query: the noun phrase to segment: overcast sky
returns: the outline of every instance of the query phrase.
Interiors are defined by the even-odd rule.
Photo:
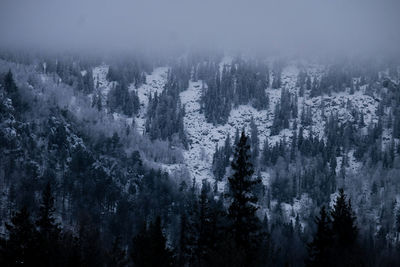
[[[217,47],[227,49],[297,51],[365,51],[372,52],[400,50],[400,0],[249,0],[245,1],[225,0],[101,0],[0,0],[0,45],[52,48],[60,49],[93,48],[116,50],[142,47],[159,50],[175,47]]]

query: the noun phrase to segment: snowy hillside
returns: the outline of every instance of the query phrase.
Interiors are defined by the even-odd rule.
[[[180,94],[181,101],[185,108],[185,112],[184,125],[188,135],[190,144],[188,150],[184,152],[186,164],[191,174],[199,184],[204,179],[212,180],[213,175],[211,169],[213,152],[214,154],[217,143],[220,147],[229,133],[232,137],[237,129],[245,128],[249,133],[249,124],[252,116],[258,128],[260,143],[260,147],[267,139],[270,144],[274,144],[283,138],[289,142],[293,132],[286,128],[280,132],[279,135],[270,136],[275,107],[276,103],[280,101],[281,93],[283,87],[293,93],[298,91],[296,84],[298,70],[294,64],[283,69],[282,74],[282,87],[278,89],[267,88],[265,92],[269,95],[270,103],[268,110],[263,110],[259,111],[249,105],[241,105],[231,111],[228,121],[225,125],[215,125],[207,122],[200,110],[200,104],[202,92],[202,81],[190,82],[189,88]],[[366,125],[377,122],[375,111],[378,104],[377,100],[369,96],[365,95],[360,91],[352,95],[345,93],[336,93],[329,96],[325,95],[321,97],[308,98],[302,97],[298,99],[299,111],[303,106],[312,108],[312,123],[311,127],[305,127],[305,136],[311,131],[315,136],[324,137],[324,122],[323,117],[325,118],[331,114],[338,114],[338,119],[342,122],[355,120],[354,119],[349,109],[353,107],[363,113]],[[310,68],[309,73],[316,73],[315,68]],[[301,126],[301,121],[297,119],[298,126]]]
[[[284,140],[289,145],[293,134],[292,126],[297,123],[297,135],[302,127],[304,131],[304,137],[313,136],[326,141],[325,130],[328,119],[332,116],[341,124],[348,122],[359,122],[361,115],[363,123],[360,127],[361,132],[367,133],[369,127],[378,123],[377,111],[380,99],[366,94],[365,85],[353,93],[348,87],[345,91],[311,97],[309,89],[300,97],[300,89],[298,85],[299,74],[301,70],[314,79],[320,80],[325,73],[324,67],[318,65],[290,62],[283,67],[280,76],[281,84],[278,89],[271,88],[271,82],[265,90],[269,103],[267,108],[258,110],[251,105],[239,105],[231,109],[226,124],[215,124],[208,122],[201,108],[201,103],[204,92],[207,88],[207,84],[201,80],[196,81],[190,80],[188,87],[179,93],[179,100],[185,111],[183,119],[183,124],[188,144],[187,149],[172,147],[172,149],[180,149],[184,158],[183,162],[170,164],[158,162],[156,166],[174,177],[184,177],[188,174],[199,186],[204,179],[214,185],[213,162],[213,156],[217,146],[222,147],[228,134],[233,139],[235,131],[243,129],[250,134],[250,123],[253,118],[258,131],[259,151],[267,141],[270,147]],[[140,108],[134,119],[137,132],[146,136],[145,125],[148,115],[149,97],[163,92],[168,81],[168,71],[172,68],[166,67],[158,67],[145,77],[146,82],[137,87],[132,83],[129,87],[130,92],[136,90],[140,103]],[[270,209],[264,206],[259,210],[260,216],[267,213],[269,217],[273,214],[272,210],[280,204],[285,220],[294,222],[297,214],[312,214],[311,208],[314,200],[306,192],[291,200],[283,201],[272,200]],[[292,96],[296,96],[298,113],[297,117],[289,119],[289,128],[283,128],[276,133],[272,131],[276,109],[276,105],[282,105],[282,95],[289,92]],[[102,65],[93,70],[94,81],[105,100],[114,83],[107,81],[108,66]],[[347,154],[345,171],[350,175],[359,173],[362,168],[363,164],[355,159],[354,150],[350,150]],[[275,175],[275,169],[266,167],[260,171],[263,184],[270,187]],[[219,64],[219,71],[232,64],[232,58],[226,56]],[[303,126],[301,116],[305,109],[310,111],[310,122]],[[223,180],[218,183],[218,192],[226,190],[228,172]],[[389,143],[391,133],[384,129],[382,141],[383,146]],[[336,173],[340,173],[343,162],[343,156],[337,156]],[[114,119],[133,119],[114,112]],[[304,228],[308,225],[302,218],[300,222]],[[363,184],[364,190],[368,190],[368,184]],[[334,200],[336,196],[334,192],[330,198]],[[352,178],[353,182],[358,182]]]
[[[155,93],[160,94],[163,90],[166,82],[168,69],[167,67],[161,67],[153,70],[153,71],[150,75],[146,75],[146,83],[137,88],[139,98],[140,102],[140,108],[138,116],[135,120],[137,129],[140,134],[143,134],[145,130],[145,125],[146,115],[148,104],[149,96]],[[131,85],[130,88],[134,89],[134,85]]]
[[[215,125],[207,121],[200,108],[203,86],[207,86],[201,81],[190,81],[187,89],[180,93],[181,104],[185,107],[184,126],[188,139],[188,150],[182,150],[185,160],[185,164],[162,165],[162,168],[170,172],[187,169],[192,177],[200,184],[203,179],[213,181],[212,166],[212,156],[217,145],[221,147],[228,133],[232,139],[237,129],[241,130],[243,128],[248,132],[252,116],[258,129],[260,150],[266,139],[271,146],[283,139],[289,142],[293,132],[288,129],[283,129],[276,135],[271,135],[271,129],[274,117],[275,107],[280,100],[283,89],[293,94],[299,94],[296,84],[299,72],[298,63],[292,62],[282,69],[281,80],[283,85],[278,89],[266,88],[266,93],[269,98],[269,107],[264,110],[258,110],[249,105],[240,105],[231,110],[227,123],[223,125]],[[354,121],[352,109],[356,109],[363,114],[366,128],[372,123],[377,123],[376,110],[380,100],[364,94],[365,90],[360,90],[352,94],[348,92],[332,93],[330,96],[326,95],[310,98],[307,92],[304,97],[298,97],[298,109],[300,113],[303,108],[311,107],[312,117],[312,125],[304,127],[304,135],[307,136],[311,133],[320,138],[324,138],[324,132],[325,120],[332,114],[337,116],[340,122]],[[146,82],[137,88],[132,83],[128,90],[137,90],[141,108],[135,118],[135,126],[139,134],[144,134],[149,95],[160,94],[163,90],[167,80],[168,67],[159,67],[154,69],[152,73],[146,75]],[[114,83],[107,80],[108,66],[104,64],[93,69],[94,84],[102,96],[103,106]],[[323,68],[317,65],[306,65],[305,69],[311,76],[319,78],[323,73]],[[231,64],[232,58],[226,57],[220,62],[220,70],[225,66]],[[125,120],[129,125],[132,119],[115,113],[113,118]],[[268,181],[269,173],[263,171],[264,183]],[[296,120],[297,126],[301,126],[300,114]],[[350,168],[355,171],[357,164],[353,162]],[[291,119],[289,125],[293,125],[295,120]]]
[[[107,79],[107,75],[109,68],[107,65],[104,64],[93,68],[93,73],[94,85],[97,89],[97,92],[101,95],[102,99],[102,105],[106,107],[106,102],[107,96],[113,85],[113,83],[108,81]]]

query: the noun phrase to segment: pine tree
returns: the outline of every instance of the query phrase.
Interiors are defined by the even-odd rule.
[[[47,183],[45,188],[42,194],[42,198],[41,203],[39,210],[38,219],[36,222],[36,226],[38,230],[38,236],[37,241],[40,248],[40,257],[44,261],[42,262],[43,266],[51,266],[58,265],[58,256],[60,244],[60,231],[59,226],[56,222],[54,216],[54,198],[52,195],[50,183]]]
[[[5,263],[5,266],[12,266],[19,265],[23,264],[27,266],[36,266],[37,262],[37,254],[38,250],[36,242],[36,238],[37,234],[33,224],[31,220],[31,216],[26,207],[23,207],[19,212],[15,213],[11,220],[11,224],[6,223],[5,226],[8,233],[8,240],[2,244],[1,253],[1,257]]]
[[[332,259],[332,261],[339,266],[363,266],[362,257],[360,254],[360,249],[357,242],[358,233],[358,229],[356,225],[356,218],[352,210],[350,200],[346,201],[346,196],[343,189],[339,189],[339,196],[338,196],[331,212],[332,222],[332,231],[334,243],[334,255],[341,255],[341,257]]]
[[[257,205],[257,197],[255,196],[253,191],[255,186],[262,182],[260,179],[254,179],[253,176],[254,171],[249,157],[250,147],[248,144],[248,139],[243,130],[238,144],[235,150],[234,158],[231,165],[234,174],[228,179],[229,183],[230,191],[229,195],[232,201],[228,210],[228,217],[231,221],[231,232],[235,241],[237,246],[241,248],[245,251],[246,261],[251,262],[251,256],[258,250],[260,243],[260,222],[255,213],[258,208]]]
[[[216,223],[214,215],[212,211],[209,195],[211,191],[211,187],[207,181],[203,181],[203,183],[199,199],[199,226],[197,252],[197,256],[199,259],[200,266],[203,266],[209,259],[209,254],[213,248],[214,244],[216,241]]]
[[[6,91],[8,96],[12,101],[14,108],[18,110],[21,108],[21,96],[20,96],[18,88],[14,80],[11,70],[9,70],[5,76],[3,82],[5,91]]]
[[[4,87],[7,93],[10,94],[16,93],[18,90],[18,88],[15,83],[11,70],[9,70],[5,76],[4,79]]]
[[[333,238],[331,228],[331,220],[329,215],[326,211],[325,207],[323,206],[320,211],[319,217],[316,217],[315,222],[317,226],[317,231],[314,236],[312,242],[308,244],[309,257],[306,261],[306,266],[331,266],[330,257],[332,256],[332,252]]]
[[[331,213],[332,219],[332,229],[335,236],[336,241],[341,245],[346,246],[351,246],[356,242],[358,231],[356,224],[356,218],[352,211],[351,204],[350,200],[346,201],[346,196],[343,189],[339,189],[339,194],[334,205]]]
[[[132,248],[131,257],[135,266],[140,267],[162,267],[173,266],[173,258],[172,253],[166,246],[166,240],[162,232],[161,223],[161,218],[158,216],[155,221],[151,223],[149,227],[144,227],[140,233],[133,239],[133,244]]]
[[[121,267],[126,266],[128,265],[128,261],[126,256],[126,251],[125,249],[121,247],[121,239],[118,235],[118,237],[116,237],[114,241],[111,249],[108,253],[108,266],[112,266]]]
[[[395,219],[396,221],[395,220],[396,226],[396,232],[400,233],[400,209],[398,209],[396,213],[396,217]]]
[[[190,193],[190,199],[188,200],[188,204],[186,208],[187,214],[185,213],[181,214],[180,226],[179,249],[179,265],[192,264],[195,262],[197,257],[196,252],[198,248],[198,244],[199,220],[198,212],[197,199],[193,190],[192,192],[193,186]]]
[[[258,129],[253,117],[251,117],[250,127],[251,131],[251,160],[253,165],[256,166],[257,161],[259,153],[259,146]]]
[[[45,189],[43,190],[41,204],[39,210],[39,217],[36,223],[39,232],[44,235],[48,238],[53,234],[59,232],[59,228],[58,225],[55,220],[54,215],[55,210],[54,203],[54,198],[51,191],[51,187],[50,183],[47,183]]]

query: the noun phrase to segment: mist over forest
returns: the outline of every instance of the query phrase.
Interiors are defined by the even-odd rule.
[[[0,4],[0,266],[133,266],[138,267],[269,266],[400,266],[400,30],[400,2],[395,0],[303,0],[200,1],[116,0],[52,0],[2,0]]]

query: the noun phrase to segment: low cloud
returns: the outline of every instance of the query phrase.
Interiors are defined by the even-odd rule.
[[[302,0],[250,0],[246,1],[226,0],[203,1],[181,0],[158,1],[152,0],[81,0],[59,0],[45,1],[3,0],[0,4],[0,44],[4,46],[17,47],[40,47],[46,49],[75,49],[124,50],[147,49],[156,51],[192,47],[235,49],[254,51],[303,52],[307,53],[331,51],[336,52],[399,52],[400,32],[398,28],[400,24],[400,1],[392,0]]]

